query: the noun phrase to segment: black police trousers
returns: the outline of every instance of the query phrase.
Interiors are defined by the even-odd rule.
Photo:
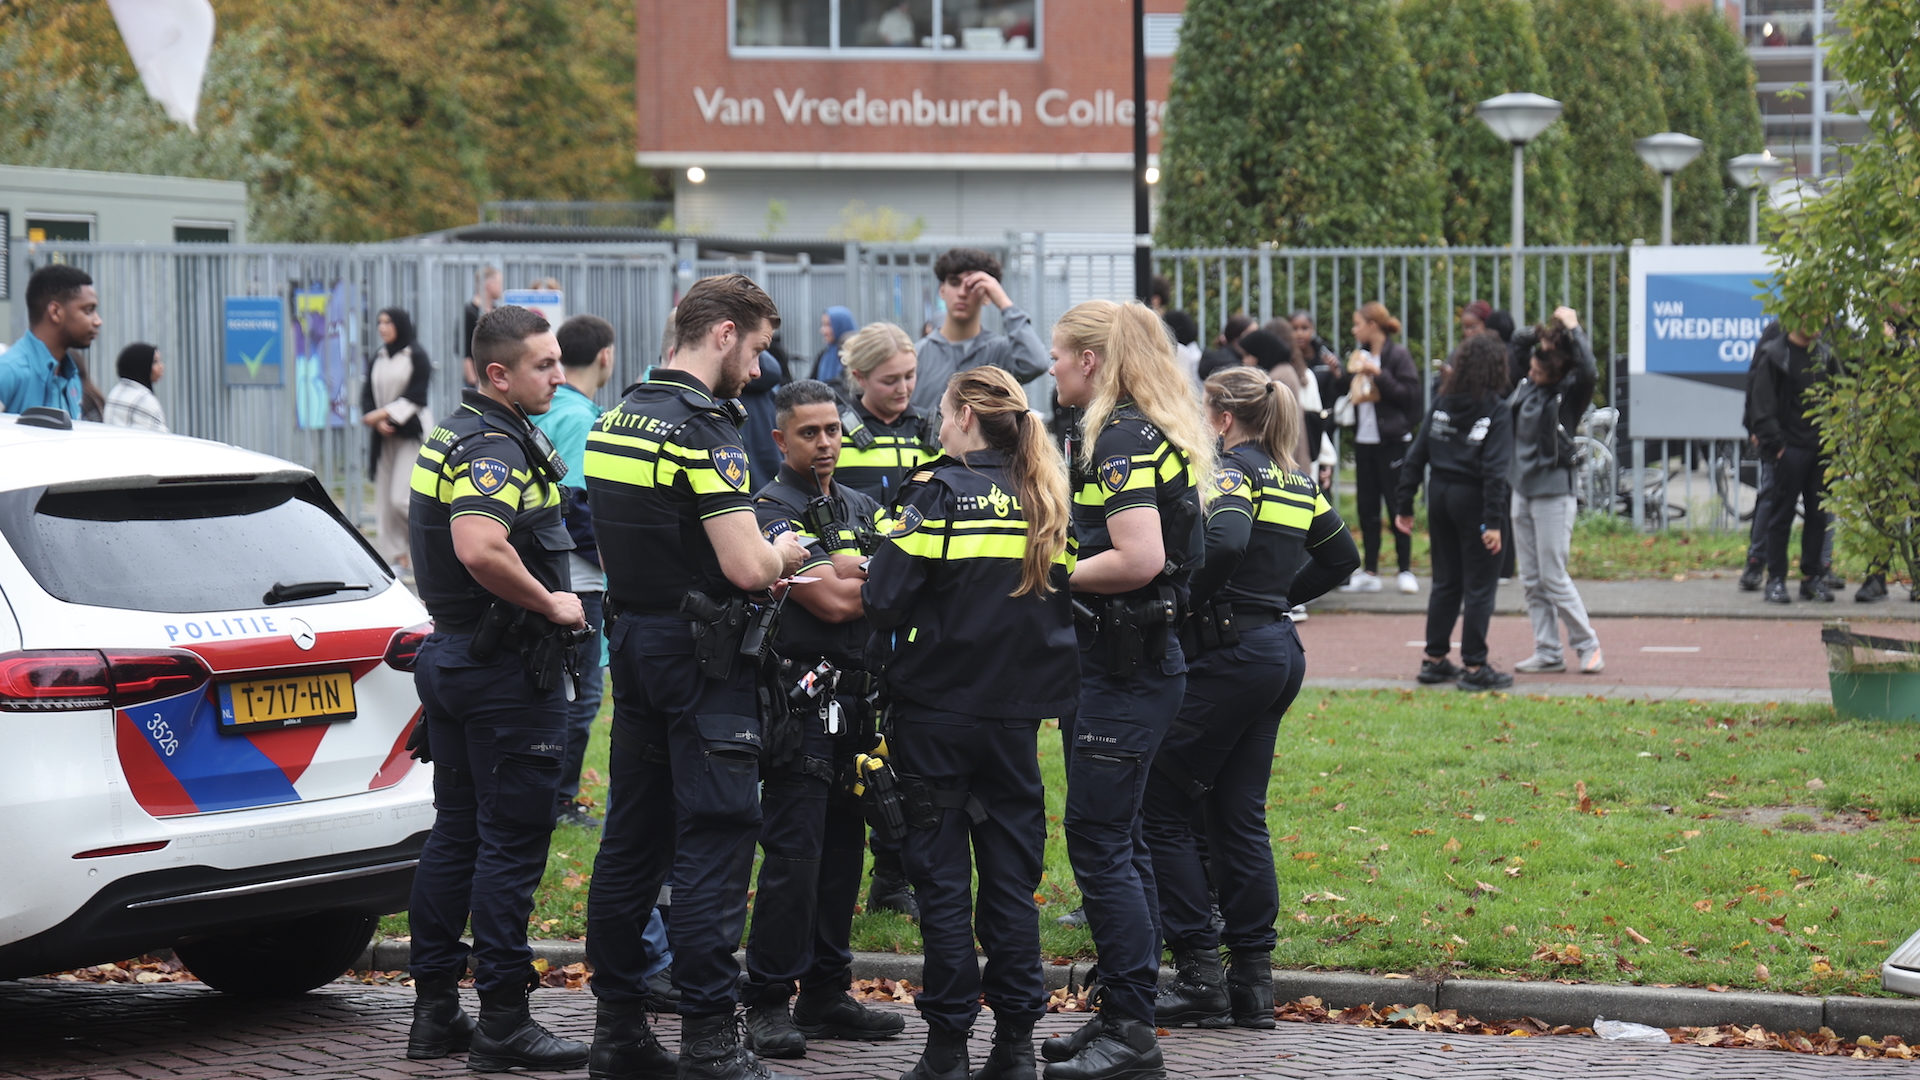
[[[843,991],[851,987],[850,929],[864,867],[865,824],[858,802],[837,783],[852,755],[836,756],[834,742],[814,713],[801,717],[807,729],[801,752],[817,771],[830,771],[835,781],[801,770],[799,762],[765,772],[761,795],[762,823],[759,835],[762,856],[746,950],[747,981],[744,992],[749,1001],[760,1000],[771,989],[780,997],[791,995],[796,980],[802,990]],[[846,716],[854,716],[855,699],[844,697],[840,701]]]
[[[472,635],[434,633],[420,647],[414,683],[422,703],[433,758],[436,818],[418,863],[409,907],[413,947],[409,967],[416,978],[464,975],[469,953],[461,938],[471,918],[475,986],[484,993],[526,983],[533,957],[526,939],[534,892],[545,869],[566,741],[566,705],[563,689],[541,692],[531,682],[517,656],[507,651],[484,665],[468,653]]]
[[[910,828],[901,845],[903,866],[918,899],[924,956],[924,987],[915,1004],[928,1024],[953,1033],[970,1030],[983,998],[998,1018],[1032,1022],[1046,1013],[1036,894],[1041,879],[1046,828],[1044,790],[1037,760],[1038,720],[987,718],[942,711],[895,697],[889,746],[895,770],[937,789],[971,792],[987,816],[977,823],[966,809],[938,809],[939,824],[933,829]],[[984,973],[975,957],[975,937],[986,954]],[[974,897],[974,867],[978,866],[977,904]]]
[[[1068,852],[1096,948],[1098,979],[1111,1006],[1130,1017],[1152,1025],[1161,951],[1155,871],[1144,833],[1142,807],[1152,760],[1181,706],[1187,678],[1179,641],[1170,639],[1166,655],[1156,664],[1149,660],[1124,679],[1107,674],[1104,648],[1097,642],[1082,654],[1082,697],[1078,716],[1060,719],[1067,776],[1064,828]]]
[[[1290,620],[1242,632],[1238,645],[1207,651],[1191,662],[1181,712],[1161,746],[1146,787],[1145,829],[1154,867],[1163,937],[1170,948],[1213,950],[1223,943],[1211,920],[1207,865],[1202,865],[1200,828],[1226,926],[1223,942],[1232,949],[1274,949],[1278,894],[1265,806],[1280,719],[1299,692],[1304,674],[1304,650]],[[1189,785],[1209,788],[1200,795]]]
[[[676,617],[625,613],[609,628],[610,667],[614,697],[608,814],[589,892],[587,957],[595,972],[592,986],[597,999],[636,1003],[646,996],[647,951],[642,938],[662,883],[671,871],[674,890],[668,937],[673,954],[673,982],[681,993],[678,1014],[697,1018],[733,1012],[739,967],[732,957],[743,933],[754,843],[760,828],[759,775],[761,731],[752,665],[737,661],[729,680],[706,679],[697,666],[688,620]]]

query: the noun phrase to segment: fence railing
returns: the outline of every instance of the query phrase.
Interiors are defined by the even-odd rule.
[[[111,386],[113,356],[134,340],[157,344],[168,362],[168,376],[155,388],[174,430],[267,452],[313,467],[357,517],[361,512],[367,438],[357,418],[366,357],[377,347],[373,315],[386,306],[410,311],[422,345],[437,364],[430,402],[437,416],[455,407],[460,389],[464,310],[484,266],[499,267],[509,288],[552,277],[561,283],[568,311],[599,314],[615,326],[617,367],[603,404],[655,362],[674,299],[700,277],[730,272],[747,273],[770,292],[783,314],[783,340],[796,375],[810,373],[822,310],[844,304],[860,322],[892,320],[916,336],[941,316],[933,263],[945,244],[846,242],[840,262],[814,261],[805,254],[700,258],[693,242],[622,244],[123,245],[42,243],[13,245],[13,272],[21,278],[52,260],[77,264],[95,276],[106,324],[89,360],[95,383]],[[1505,307],[1514,252],[1505,248],[1165,249],[1155,252],[1155,270],[1173,283],[1173,305],[1195,315],[1204,347],[1235,310],[1265,320],[1304,309],[1338,353],[1352,343],[1348,317],[1363,301],[1380,300],[1403,321],[1402,337],[1429,378],[1459,341],[1458,311],[1475,298]],[[289,296],[319,286],[342,289],[345,354],[337,395],[344,426],[304,431],[295,422],[297,386],[225,386],[223,300],[230,296]],[[1131,238],[1031,233],[970,241],[1002,259],[1007,290],[1048,341],[1054,321],[1075,302],[1132,293]],[[1618,247],[1523,248],[1527,306],[1516,321],[1536,321],[1561,304],[1574,308],[1592,335],[1608,403],[1619,404],[1627,332],[1625,248]],[[1753,470],[1734,447],[1676,442],[1642,447],[1639,474],[1624,431],[1609,486],[1649,525],[1698,524],[1712,515],[1667,495],[1690,481],[1689,448],[1713,477],[1732,469],[1736,507],[1739,477]],[[1028,388],[1037,409],[1050,407],[1051,378]],[[25,327],[23,289],[14,289],[15,326]]]

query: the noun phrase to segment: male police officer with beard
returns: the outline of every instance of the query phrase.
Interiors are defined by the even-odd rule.
[[[776,479],[756,495],[756,515],[765,536],[799,535],[810,555],[791,584],[774,646],[783,661],[777,685],[788,700],[786,723],[799,726],[800,739],[781,760],[762,760],[762,863],[746,957],[746,1034],[750,1050],[765,1057],[803,1057],[809,1038],[884,1039],[903,1031],[904,1017],[867,1008],[851,998],[851,922],[862,875],[865,825],[858,802],[839,780],[851,771],[854,754],[873,748],[876,736],[857,713],[869,689],[863,656],[869,630],[862,603],[863,563],[877,546],[878,503],[834,479],[844,435],[834,390],[820,381],[802,380],[777,389],[775,439],[784,457]],[[795,979],[799,981],[799,998],[788,1015]]]
[[[414,671],[434,773],[436,820],[420,857],[410,908],[417,998],[406,1056],[426,1060],[471,1046],[469,1065],[476,1071],[577,1068],[587,1062],[587,1046],[554,1037],[529,1017],[528,992],[538,982],[525,934],[535,889],[545,868],[566,740],[567,656],[584,621],[581,601],[564,589],[570,540],[562,518],[559,482],[566,469],[526,415],[546,412],[563,377],[558,343],[544,318],[522,307],[500,307],[481,318],[473,336],[473,353],[482,384],[464,392],[461,407],[428,437],[411,474],[410,545],[421,598],[436,624],[420,650]],[[468,948],[459,940],[471,917],[472,957],[481,1006],[478,1028],[460,1009],[456,982],[467,970]]]
[[[738,429],[744,415],[732,399],[751,380],[780,320],[772,300],[748,278],[735,274],[700,280],[676,308],[674,354],[599,420],[587,443],[585,473],[608,586],[608,640],[614,700],[608,815],[590,889],[588,951],[598,1009],[590,1071],[595,1080],[662,1080],[675,1074],[675,1060],[658,1046],[647,1026],[643,931],[663,881],[671,871],[675,894],[669,932],[682,1027],[678,1080],[758,1080],[769,1075],[735,1035],[738,968],[732,957],[743,928],[754,845],[761,824],[762,662],[755,647],[767,631],[768,588],[803,564],[807,552],[793,534],[763,538],[748,494],[749,467]]]

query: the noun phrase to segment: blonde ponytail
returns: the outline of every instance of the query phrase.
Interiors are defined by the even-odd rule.
[[[1054,592],[1050,577],[1052,566],[1067,546],[1070,499],[1063,460],[1038,416],[1030,411],[1025,393],[1016,380],[1002,368],[989,366],[958,372],[947,386],[955,408],[970,408],[988,447],[1005,455],[1028,532],[1022,563],[1021,584],[1010,596]]]
[[[1205,382],[1204,389],[1208,407],[1215,412],[1232,415],[1242,428],[1252,434],[1255,442],[1276,462],[1291,470],[1304,468],[1304,463],[1294,461],[1305,421],[1292,390],[1259,368],[1241,366],[1216,372]]]
[[[1055,325],[1055,333],[1073,354],[1091,350],[1101,360],[1093,375],[1093,395],[1086,408],[1081,452],[1083,468],[1092,468],[1095,443],[1120,402],[1129,400],[1171,442],[1189,464],[1203,504],[1211,500],[1216,456],[1214,438],[1207,428],[1184,371],[1179,366],[1169,334],[1157,315],[1137,301],[1093,300],[1070,308]]]

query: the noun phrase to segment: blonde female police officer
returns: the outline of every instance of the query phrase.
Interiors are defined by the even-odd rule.
[[[899,495],[903,481],[915,467],[937,455],[934,446],[935,426],[931,418],[912,405],[918,362],[912,341],[903,329],[890,323],[874,322],[846,339],[841,346],[841,356],[857,396],[840,410],[844,439],[836,480],[887,507]]]
[[[1304,473],[1310,463],[1297,460],[1302,415],[1290,390],[1257,368],[1239,367],[1216,373],[1204,385],[1208,418],[1225,445],[1208,514],[1205,563],[1192,577],[1192,608],[1182,634],[1190,667],[1181,711],[1155,759],[1146,789],[1145,828],[1155,870],[1162,930],[1180,974],[1155,1002],[1159,1025],[1274,1027],[1271,963],[1278,899],[1265,806],[1279,722],[1301,687],[1305,655],[1286,611],[1344,582],[1361,560],[1341,518]],[[1223,973],[1219,953],[1222,936],[1213,926],[1195,822],[1202,821],[1233,967]]]
[[[1067,846],[1098,954],[1099,1015],[1072,1038],[1048,1040],[1048,1080],[1145,1080],[1165,1074],[1153,1024],[1160,946],[1154,876],[1140,813],[1149,767],[1182,702],[1187,669],[1175,629],[1187,603],[1189,575],[1202,556],[1202,497],[1212,478],[1216,448],[1163,323],[1144,305],[1100,300],[1076,305],[1056,323],[1052,350],[1060,403],[1086,409],[1081,447],[1074,456],[1074,518],[1081,554],[1070,584],[1081,603],[1082,692],[1077,718],[1061,720],[1068,784],[1064,824]]]
[[[879,646],[892,651],[884,673],[891,697],[889,746],[904,785],[924,785],[926,817],[909,829],[902,846],[906,871],[920,897],[925,988],[916,1001],[929,1029],[924,1055],[903,1080],[970,1080],[966,1038],[984,998],[995,1014],[994,1049],[974,1080],[1033,1078],[1032,1025],[1045,1011],[1036,904],[1046,830],[1044,794],[1035,754],[1041,719],[1069,714],[1078,702],[1078,664],[1067,583],[1073,566],[1065,469],[1014,377],[999,368],[983,367],[954,374],[942,403],[941,439],[947,454],[911,475],[889,537],[872,560],[862,597]],[[971,901],[973,862],[978,864],[978,914]],[[987,956],[984,974],[975,960],[975,933]]]

